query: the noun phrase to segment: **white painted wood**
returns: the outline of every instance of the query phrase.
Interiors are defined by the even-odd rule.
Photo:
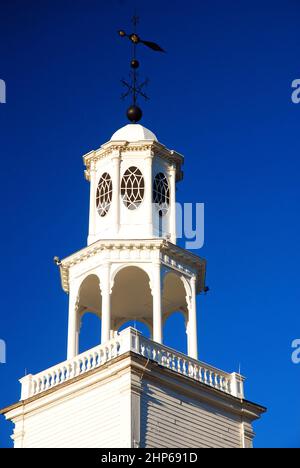
[[[196,380],[162,366],[158,366],[151,360],[142,358],[137,354],[125,353],[114,360],[78,375],[75,379],[68,380],[19,403],[4,411],[6,418],[13,421],[15,425],[13,437],[15,446],[24,448],[65,447],[124,448],[128,447],[173,448],[213,447],[234,448],[251,446],[253,437],[252,421],[260,416],[264,409],[235,398],[225,392],[217,391],[208,385],[204,386]],[[124,347],[139,351],[143,338],[129,329],[123,336]],[[22,385],[32,386],[37,376],[28,376]]]
[[[68,347],[67,360],[35,375],[29,375],[21,379],[21,402],[3,411],[6,417],[15,423],[13,438],[15,447],[93,447],[97,448],[132,447],[228,447],[232,448],[252,446],[252,421],[260,416],[264,409],[244,401],[243,377],[235,373],[230,374],[198,361],[196,294],[204,290],[206,262],[195,255],[176,246],[176,184],[182,177],[183,156],[160,145],[153,133],[140,125],[129,124],[116,132],[108,143],[84,156],[86,178],[90,181],[90,209],[88,246],[59,262],[63,290],[69,293]],[[188,356],[163,345],[162,323],[174,312],[179,310],[188,318]],[[80,320],[87,310],[101,317],[101,344],[78,355]],[[169,189],[170,199],[167,209],[163,211],[154,203],[153,186],[155,180]],[[140,320],[152,329],[154,341],[149,340],[130,327],[118,335],[119,326],[130,320]],[[132,192],[123,193],[122,180],[127,171],[133,176]],[[129,193],[138,194],[141,198],[133,205]],[[162,200],[164,192],[156,190]],[[142,190],[138,184],[143,179]]]
[[[160,237],[172,238],[172,242],[176,243],[176,193],[175,189],[176,183],[182,179],[181,166],[183,162],[183,157],[174,151],[168,149],[159,143],[151,131],[138,124],[129,124],[117,131],[109,142],[101,146],[98,150],[89,152],[83,159],[86,166],[85,176],[90,182],[90,213],[88,246],[100,239],[146,239]],[[144,199],[138,208],[130,211],[124,204],[120,196],[120,184],[125,171],[132,166],[137,167],[141,172],[144,178],[145,186]],[[161,233],[158,228],[157,209],[153,203],[153,178],[160,172],[164,173],[168,181],[170,192],[170,204],[168,212],[161,220],[164,227]],[[113,189],[111,206],[105,216],[100,216],[96,208],[96,196],[97,188],[100,178],[106,171],[111,177]]]
[[[67,355],[67,359],[71,359],[78,354],[79,338],[79,329],[78,304],[78,290],[79,290],[77,281],[73,281],[69,296],[69,304],[68,327],[68,336]]]
[[[219,447],[228,448],[237,448],[241,447],[241,426],[240,417],[232,415],[203,403],[175,392],[151,384],[147,384],[143,389],[142,398],[141,420],[142,428],[142,445],[149,448],[155,448],[206,447],[215,448]]]
[[[148,129],[139,124],[127,124],[127,125],[116,131],[112,136],[110,141],[132,141],[132,142],[148,140],[153,141],[157,141],[155,134]]]
[[[177,225],[176,218],[176,166],[172,164],[169,168],[170,186],[170,234],[171,242],[176,245],[177,240],[176,223]]]
[[[198,357],[198,351],[197,328],[197,320],[196,297],[196,278],[197,277],[193,276],[190,281],[191,289],[191,295],[188,304],[188,355],[196,360]]]
[[[161,266],[160,262],[156,262],[153,266],[153,285],[152,289],[153,301],[153,338],[155,342],[162,343],[162,334],[162,296],[161,273]]]
[[[21,393],[21,399],[24,400],[86,373],[91,370],[106,365],[115,358],[131,351],[158,363],[166,368],[212,387],[223,392],[243,399],[243,385],[244,379],[241,375],[234,373],[230,374],[197,360],[190,358],[184,354],[146,338],[139,331],[129,327],[110,340],[106,341],[105,344],[97,346],[68,360],[41,372],[40,374],[24,376],[20,381],[22,386]],[[236,381],[239,381],[239,393],[237,393]]]

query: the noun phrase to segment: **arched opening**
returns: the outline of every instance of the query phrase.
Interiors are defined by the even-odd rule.
[[[78,351],[80,353],[97,345],[100,344],[101,328],[101,307],[102,299],[101,301],[100,282],[98,276],[92,274],[86,277],[83,281],[79,289],[78,306]]]
[[[164,318],[168,317],[172,312],[179,311],[186,313],[187,311],[187,304],[186,299],[187,293],[184,284],[183,279],[178,273],[170,272],[165,275],[163,285],[163,314]]]
[[[186,318],[182,312],[174,312],[165,320],[163,334],[164,332],[164,344],[185,354],[187,354],[187,346],[186,323]]]
[[[100,344],[101,325],[101,321],[99,317],[94,313],[89,312],[85,312],[81,318],[80,336],[79,343],[79,353],[81,353],[96,346]]]
[[[86,277],[83,281],[80,287],[79,292],[79,298],[78,305],[80,313],[87,311],[92,312],[100,316],[101,314],[101,307],[102,299],[101,301],[100,282],[98,276],[93,274]]]
[[[163,322],[164,326],[163,333],[165,345],[185,353],[187,352],[187,346],[186,323],[188,312],[186,297],[187,293],[184,283],[183,277],[174,272],[168,272],[164,278],[163,287]]]
[[[112,296],[111,300],[112,306],[112,326],[114,330],[117,330],[125,324],[134,326],[134,322],[143,324],[140,330],[144,333],[146,324],[152,324],[152,296],[149,283],[149,276],[142,268],[135,266],[127,266],[118,271],[114,279],[114,285],[112,291]],[[149,330],[146,336],[150,335]]]

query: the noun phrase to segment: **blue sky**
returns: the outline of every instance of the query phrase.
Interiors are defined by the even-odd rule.
[[[298,49],[300,5],[298,1],[177,1],[137,2],[141,35],[157,42],[168,51],[165,55],[141,49],[141,75],[150,77],[148,90],[151,100],[144,105],[143,124],[155,132],[161,142],[185,155],[185,176],[176,193],[181,202],[205,202],[205,245],[198,253],[208,259],[207,282],[211,291],[198,300],[199,355],[201,359],[227,371],[240,370],[246,377],[246,398],[268,407],[268,412],[255,426],[257,447],[300,447],[299,408],[300,365],[291,362],[291,341],[300,337],[299,238],[300,105],[291,103],[291,82],[300,76],[300,65]],[[120,79],[128,74],[129,44],[116,35],[118,28],[130,29],[130,20],[135,6],[133,1],[67,0],[36,1],[2,0],[1,5],[0,56],[0,78],[7,83],[7,103],[0,106],[0,146],[2,166],[1,193],[1,292],[0,338],[7,342],[7,363],[0,366],[0,407],[19,400],[19,379],[26,371],[35,373],[65,359],[66,349],[68,298],[61,289],[58,273],[52,261],[54,255],[65,256],[85,246],[88,222],[88,185],[83,176],[82,155],[106,142],[115,130],[126,124],[125,112],[127,104],[119,99],[122,90]],[[181,318],[175,317],[166,326],[166,343],[184,350],[185,337]],[[100,335],[99,324],[90,317],[84,325],[84,346],[94,345]],[[10,446],[11,425],[0,419],[0,447]]]

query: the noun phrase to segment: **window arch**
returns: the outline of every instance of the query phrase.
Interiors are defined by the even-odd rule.
[[[143,176],[141,172],[137,167],[131,166],[125,172],[122,179],[121,184],[121,195],[124,205],[130,210],[134,210],[139,207],[143,200],[144,196],[145,188],[145,184]]]
[[[110,175],[106,172],[102,174],[102,175],[99,181],[96,194],[96,204],[98,213],[102,217],[106,216],[110,208],[112,200],[112,189],[113,191],[112,181]]]
[[[170,193],[169,184],[166,176],[161,172],[155,176],[153,186],[153,202],[156,206],[157,209],[160,216],[166,215],[169,209],[170,199]]]

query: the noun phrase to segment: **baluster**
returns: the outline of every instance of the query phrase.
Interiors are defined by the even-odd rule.
[[[209,381],[209,385],[212,386],[213,386],[212,377],[212,371],[210,370],[208,371]]]
[[[156,359],[159,364],[162,364],[162,354],[161,350],[157,348],[156,355]]]
[[[85,356],[84,356],[80,359],[81,365],[81,374],[85,372]]]
[[[51,375],[47,374],[45,376],[45,390],[47,390],[50,386],[50,376]]]
[[[69,372],[69,377],[67,378],[72,379],[74,376],[74,362],[75,364],[74,360],[68,364]]]
[[[181,357],[179,356],[177,356],[177,371],[178,373],[182,373],[181,368]]]
[[[222,376],[222,390],[226,392],[227,382],[224,376]]]
[[[115,343],[112,343],[111,346],[111,358],[112,360],[115,356]]]
[[[172,370],[176,371],[176,364],[175,360],[176,358],[175,354],[172,354]]]
[[[220,378],[219,374],[215,373],[214,376],[214,380],[215,388],[219,389],[220,387]]]
[[[170,354],[167,350],[166,357],[166,365],[169,369],[170,367]]]
[[[231,393],[231,391],[230,380],[228,379],[226,379],[226,391],[227,393]]]
[[[103,363],[104,359],[104,353],[103,349],[100,349],[99,354],[99,365],[101,365]]]
[[[103,361],[104,363],[107,362],[108,359],[107,358],[108,350],[107,352],[107,348],[106,345],[103,351]]]
[[[73,370],[73,377],[76,377],[80,372],[80,366],[78,360],[74,360],[72,364]]]
[[[187,375],[187,371],[186,366],[187,362],[184,358],[182,362],[183,375]]]
[[[89,354],[86,356],[87,362],[86,372],[87,371],[89,371],[92,367],[91,354]]]

